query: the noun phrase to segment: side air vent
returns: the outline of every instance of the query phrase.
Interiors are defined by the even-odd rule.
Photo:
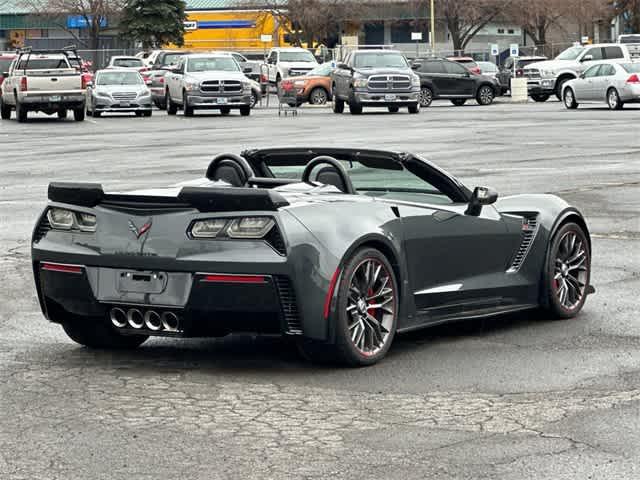
[[[51,226],[48,220],[46,215],[44,215],[39,223],[36,228],[33,235],[33,242],[38,242],[51,230]]]
[[[297,305],[296,296],[289,278],[284,276],[274,276],[274,280],[277,288],[280,300],[283,317],[287,328],[286,333],[290,335],[302,335],[303,332]]]
[[[538,230],[538,225],[537,216],[533,215],[524,216],[522,222],[522,229],[521,242],[519,248],[512,261],[507,273],[514,273],[519,271],[525,260],[533,243]]]
[[[278,228],[274,226],[264,239],[269,245],[281,255],[286,255],[286,249],[285,245],[284,240]]]

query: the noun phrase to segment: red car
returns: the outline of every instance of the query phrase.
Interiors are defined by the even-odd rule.
[[[482,75],[481,69],[472,57],[447,57],[447,60],[453,61],[461,64],[473,73],[477,75]]]

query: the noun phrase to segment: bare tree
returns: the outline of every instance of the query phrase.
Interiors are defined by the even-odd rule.
[[[59,27],[70,32],[76,39],[90,49],[96,51],[99,47],[100,34],[108,27],[108,22],[113,22],[122,10],[125,0],[21,0],[35,15],[49,18],[57,23]],[[66,20],[68,15],[80,18],[88,30],[88,44],[74,33],[73,29],[68,27]]]
[[[444,17],[448,29],[451,35],[451,39],[453,43],[454,50],[462,52],[477,33],[489,23],[502,13],[505,7],[512,3],[511,0],[439,0],[436,5],[436,16],[440,16]]]

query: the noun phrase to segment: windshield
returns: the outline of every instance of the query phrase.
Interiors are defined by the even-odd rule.
[[[65,58],[29,58],[23,57],[20,61],[17,69],[24,70],[26,65],[27,70],[38,70],[61,69],[65,69],[70,68]]]
[[[575,60],[585,49],[585,47],[577,46],[576,47],[572,47],[564,51],[555,58],[558,60]]]
[[[328,64],[323,64],[318,67],[317,67],[310,71],[307,75],[310,76],[328,76],[333,72],[334,68],[330,63],[326,63]]]
[[[200,57],[196,58],[192,58],[188,59],[187,70],[189,72],[223,71],[236,72],[240,71],[236,62],[230,57]]]
[[[137,72],[100,72],[97,76],[96,85],[106,86],[107,85],[138,85],[142,84],[142,80],[140,76]]]
[[[316,63],[316,59],[310,52],[306,51],[281,51],[279,57],[279,61],[284,62],[311,62]]]
[[[398,53],[384,53],[372,52],[370,53],[359,53],[355,55],[354,64],[354,68],[404,68],[409,67],[404,56]]]
[[[371,196],[385,196],[395,192],[394,198],[400,198],[397,194],[404,194],[402,198],[411,202],[411,196],[420,195],[436,195],[442,198],[437,203],[450,203],[449,199],[441,194],[437,189],[405,169],[370,168],[356,161],[340,161],[347,172],[356,190]],[[285,166],[279,166],[269,165],[268,159],[266,164],[276,178],[301,179],[305,165]],[[311,178],[315,178],[315,173],[327,165],[321,165],[312,173]]]
[[[175,65],[178,61],[181,56],[185,55],[181,53],[170,53],[165,55],[164,55],[162,59],[161,66]]]
[[[640,73],[640,63],[633,63],[629,64],[622,64],[621,66],[629,73]]]
[[[122,58],[118,59],[114,59],[112,64],[113,66],[129,68],[136,68],[144,66],[144,64],[142,60],[138,58]]]
[[[624,35],[619,38],[619,43],[625,44],[636,43],[640,43],[640,35]]]

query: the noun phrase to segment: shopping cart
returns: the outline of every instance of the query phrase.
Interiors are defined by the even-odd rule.
[[[297,92],[293,81],[283,80],[279,83],[277,92],[278,94],[278,114],[280,117],[283,113],[286,117],[289,113],[293,116],[297,116],[298,112],[298,105]]]

